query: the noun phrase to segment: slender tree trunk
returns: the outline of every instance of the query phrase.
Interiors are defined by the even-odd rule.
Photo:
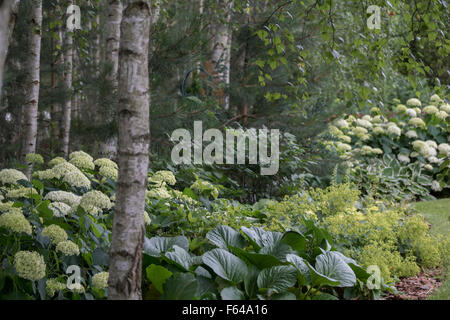
[[[151,2],[147,0],[125,0],[121,28],[121,38],[119,60],[119,105],[118,109],[119,125],[119,174],[110,253],[109,284],[109,299],[141,300],[142,249],[145,232],[143,217],[143,213],[145,209],[145,194],[147,182],[149,139],[149,88],[148,55]]]
[[[111,65],[111,71],[108,73],[107,78],[112,84],[114,90],[117,90],[118,84],[119,55],[120,37],[120,25],[122,18],[122,4],[120,0],[109,0],[108,7],[108,17],[106,30],[107,34],[106,41],[106,62]]]
[[[3,80],[4,69],[6,58],[8,51],[9,45],[17,16],[19,0],[4,0],[0,2],[0,101],[2,96]]]
[[[231,15],[231,11],[233,7],[233,0],[218,0],[218,11],[225,14],[225,21],[221,21],[216,25],[214,45],[212,56],[212,63],[218,70],[219,79],[225,84],[227,90],[230,83],[230,69],[231,55],[232,31],[230,27]],[[229,95],[226,91],[223,97],[223,102],[225,110],[229,110]]]
[[[55,31],[57,34],[57,38],[52,37],[52,52],[55,54],[53,62],[52,71],[52,89],[56,92],[57,90],[61,90],[61,83],[63,82],[63,78],[61,75],[61,69],[64,65],[63,44],[63,34],[61,26],[58,25],[55,29]],[[54,103],[51,107],[51,151],[59,150],[58,141],[60,136],[61,120],[61,109],[62,111],[61,103]],[[56,4],[59,5],[60,0],[56,0]],[[55,14],[57,14],[58,10],[55,10]]]
[[[62,111],[62,116],[60,133],[61,137],[61,152],[64,157],[67,157],[69,152],[70,135],[71,121],[71,102],[72,79],[73,57],[73,36],[72,31],[66,30],[64,38],[64,80],[64,86],[69,96],[67,96],[63,104]]]
[[[40,83],[40,64],[41,42],[42,14],[42,0],[37,0],[29,3],[32,5],[31,16],[29,19],[29,32],[27,40],[27,47],[29,51],[26,63],[26,83],[24,108],[25,112],[25,128],[22,155],[23,160],[28,153],[34,153],[36,149],[37,131],[38,106]],[[26,172],[30,175],[30,169]]]

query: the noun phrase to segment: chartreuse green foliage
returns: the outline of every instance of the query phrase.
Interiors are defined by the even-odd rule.
[[[368,194],[372,191],[379,197],[392,195],[397,200],[412,200],[416,198],[429,199],[431,191],[437,192],[449,187],[450,127],[449,123],[450,105],[444,102],[436,93],[425,106],[418,98],[411,98],[403,105],[398,101],[393,111],[388,110],[384,112],[377,108],[372,108],[369,113],[358,117],[352,115],[335,121],[326,136],[330,136],[335,140],[323,142],[327,147],[336,150],[347,163],[350,180],[360,185],[363,191]]]
[[[442,199],[440,200],[415,203],[414,206],[425,218],[431,225],[431,233],[443,237],[450,235],[450,199]],[[447,258],[445,262],[445,272],[443,276],[444,278],[442,284],[428,299],[443,300],[450,300],[450,243],[447,239],[447,243],[443,243],[442,246],[446,251],[445,257]]]

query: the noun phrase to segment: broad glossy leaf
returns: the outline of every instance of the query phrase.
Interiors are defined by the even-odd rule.
[[[170,278],[164,283],[163,288],[164,293],[162,297],[163,300],[193,300],[196,298],[196,294],[198,285],[197,281],[194,275],[190,273],[179,273],[174,276]]]
[[[205,253],[202,258],[203,262],[215,272],[219,276],[226,280],[236,283],[243,281],[247,274],[247,267],[245,263],[240,259],[234,255],[223,249],[214,249]]]
[[[294,250],[298,252],[302,252],[305,251],[306,241],[306,237],[301,234],[297,232],[293,231],[289,231],[284,234],[281,240],[281,242],[288,245]]]
[[[299,284],[299,285],[303,285],[310,284],[311,282],[310,270],[309,270],[307,261],[306,261],[302,258],[294,254],[289,254],[286,256],[286,260],[294,265],[294,267],[298,270],[299,274],[298,276]]]
[[[232,287],[228,287],[223,289],[220,294],[223,301],[224,300],[244,300],[245,298],[245,296],[243,292],[237,288],[233,286]]]
[[[189,253],[184,249],[176,245],[173,245],[172,250],[173,251],[166,252],[165,255],[166,258],[174,262],[180,267],[184,269],[184,271],[188,271],[190,267],[193,263],[192,259]]]
[[[318,272],[324,275],[329,278],[339,281],[339,287],[352,287],[356,282],[356,278],[355,274],[348,264],[340,257],[339,253],[331,251],[324,254],[322,254],[316,257],[316,261],[315,268]]]
[[[256,253],[251,253],[236,247],[230,247],[230,249],[233,253],[244,261],[248,264],[254,265],[256,267],[261,270],[270,267],[285,264],[281,260],[272,255]]]
[[[150,239],[145,238],[143,248],[144,253],[148,254],[148,255],[156,257],[160,257],[162,253],[164,253],[168,251],[175,245],[179,246],[187,251],[189,250],[189,242],[187,238],[183,236],[179,236],[175,237],[154,237]]]
[[[262,247],[270,245],[273,245],[277,243],[281,240],[282,236],[283,235],[279,232],[266,231],[261,228],[257,227],[248,228],[242,225],[241,229],[258,247]]]
[[[146,272],[147,278],[160,293],[162,294],[164,293],[163,286],[166,281],[172,276],[172,272],[171,272],[167,269],[165,267],[153,264],[152,264],[146,268]]]
[[[241,248],[245,247],[245,241],[241,234],[235,230],[227,226],[219,226],[207,232],[206,237],[207,239],[220,248],[226,249],[230,246]]]
[[[297,270],[291,266],[276,266],[269,268],[265,269],[260,272],[257,279],[257,284],[259,289],[265,289],[276,293],[280,293],[295,285],[297,278]]]

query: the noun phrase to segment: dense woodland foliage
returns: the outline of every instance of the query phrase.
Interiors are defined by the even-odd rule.
[[[396,293],[395,284],[403,277],[412,277],[422,270],[450,265],[450,234],[431,235],[427,221],[409,205],[413,202],[448,197],[450,188],[449,13],[447,1],[219,0],[2,0],[0,10],[0,299],[371,299],[382,299],[389,293]],[[261,175],[262,163],[250,164],[250,145],[245,147],[245,164],[175,164],[170,154],[176,144],[171,132],[182,127],[194,135],[194,121],[202,121],[203,130],[216,129],[239,136],[249,129],[279,129],[279,168],[275,175]],[[71,266],[78,266],[82,273],[75,285],[69,287]]]

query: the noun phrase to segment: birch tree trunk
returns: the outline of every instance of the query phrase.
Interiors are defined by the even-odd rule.
[[[62,28],[58,23],[54,30],[57,34],[56,39],[52,37],[52,51],[56,54],[53,61],[52,69],[52,90],[60,90],[63,79],[61,75],[61,69],[64,63],[63,48],[63,35]],[[51,107],[51,134],[51,151],[59,150],[58,141],[60,136],[61,120],[61,103],[53,103]],[[60,0],[55,0],[58,7]],[[54,11],[55,15],[59,13],[57,9]]]
[[[218,9],[221,14],[225,14],[225,21],[219,21],[216,26],[215,33],[214,46],[212,56],[212,63],[217,69],[219,78],[225,85],[227,91],[230,83],[230,69],[231,55],[232,31],[230,27],[231,13],[233,6],[233,0],[218,0]],[[223,97],[223,102],[225,110],[229,110],[229,95],[226,91]]]
[[[145,194],[147,183],[149,136],[149,84],[148,61],[149,36],[151,4],[149,0],[125,0],[121,28],[121,38],[119,58],[119,105],[118,109],[119,127],[119,156],[118,161],[119,171],[110,255],[109,282],[109,299],[116,299],[137,300],[142,298],[141,288],[142,258],[143,243],[145,232],[143,214],[145,207]]]
[[[22,146],[22,159],[24,159],[27,153],[34,153],[36,149],[37,131],[38,106],[40,83],[40,64],[41,42],[42,12],[42,0],[37,0],[29,3],[33,7],[30,11],[29,24],[29,33],[27,37],[27,47],[29,51],[26,63],[26,79],[25,90],[24,115],[25,125],[24,138]],[[30,167],[26,174],[30,175]]]
[[[106,41],[106,50],[105,59],[111,66],[111,71],[108,73],[107,78],[112,84],[114,90],[117,90],[118,84],[119,55],[120,37],[120,26],[122,18],[122,11],[123,7],[120,0],[109,0],[108,7],[108,15],[106,31],[107,32]]]
[[[17,12],[18,8],[19,0],[4,0],[0,2],[0,101],[2,96],[3,80],[4,69],[6,58],[8,51],[9,45],[17,16]]]
[[[69,152],[70,135],[71,119],[71,99],[72,79],[73,57],[73,36],[72,31],[66,30],[64,37],[64,86],[67,92],[70,96],[66,97],[62,107],[62,116],[60,133],[61,147],[61,152],[64,157],[67,157]]]

